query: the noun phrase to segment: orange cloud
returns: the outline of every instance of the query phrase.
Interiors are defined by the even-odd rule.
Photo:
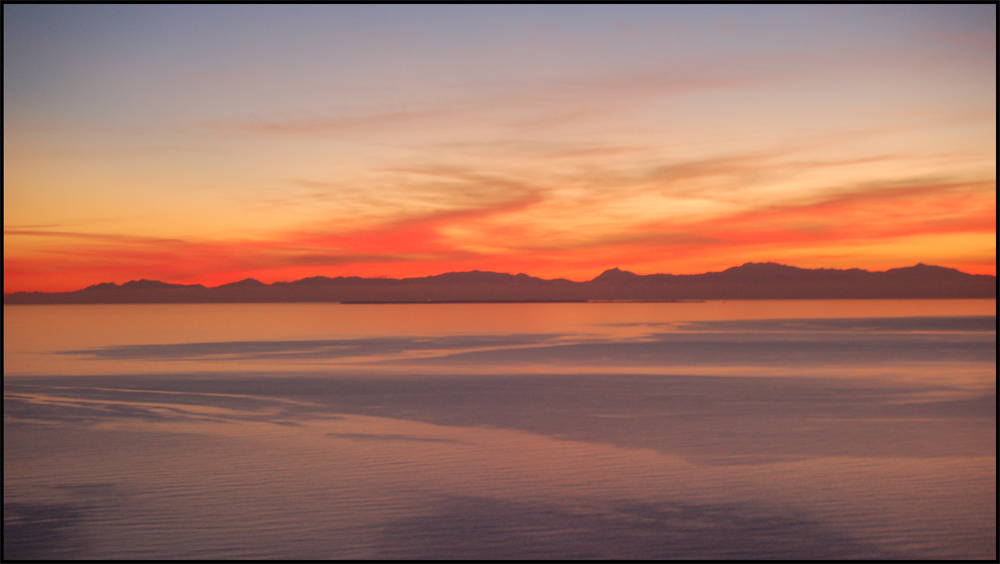
[[[539,240],[524,236],[531,231],[518,215],[545,202],[546,193],[513,183],[506,187],[521,190],[514,198],[482,203],[475,207],[433,211],[362,228],[338,230],[336,224],[286,232],[265,240],[200,241],[24,228],[5,229],[5,238],[34,239],[31,252],[5,253],[5,292],[24,290],[66,291],[101,282],[151,278],[172,282],[217,285],[250,276],[269,282],[319,275],[420,276],[455,270],[489,270],[585,280],[612,266],[650,272],[690,273],[721,269],[750,260],[776,260],[809,267],[856,266],[879,269],[906,265],[864,250],[895,244],[897,256],[914,256],[916,261],[930,262],[908,240],[918,241],[972,241],[981,247],[995,238],[996,212],[994,182],[870,186],[815,201],[766,206],[689,222],[670,221],[627,226],[617,231],[566,241]],[[964,266],[970,272],[995,273],[995,243],[992,251],[954,249],[944,266]]]

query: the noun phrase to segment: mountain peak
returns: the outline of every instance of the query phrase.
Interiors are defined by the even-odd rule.
[[[247,278],[242,280],[221,285],[218,287],[227,287],[231,288],[236,287],[262,287],[267,285],[255,279],[251,278]]]
[[[798,268],[773,262],[747,262],[740,266],[732,267],[726,270],[761,271],[773,271],[798,270]]]
[[[894,276],[915,277],[921,278],[934,277],[939,279],[946,278],[962,278],[971,276],[967,274],[952,268],[917,263],[916,265],[909,267],[896,268],[885,271],[885,274]]]
[[[121,288],[126,289],[163,289],[180,286],[177,284],[172,284],[154,280],[141,279],[139,280],[132,280],[121,285]]]
[[[773,262],[747,262],[742,265],[731,267],[719,273],[727,277],[748,278],[756,279],[767,278],[782,278],[790,276],[799,276],[808,275],[808,270]]]
[[[423,278],[418,280],[452,283],[519,283],[534,282],[540,280],[522,273],[517,275],[510,274],[476,270],[471,271],[457,272],[450,272]]]
[[[630,271],[625,271],[616,267],[607,270],[592,280],[597,281],[617,281],[634,280],[640,276]]]

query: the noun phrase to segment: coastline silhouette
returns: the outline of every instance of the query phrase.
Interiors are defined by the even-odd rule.
[[[806,269],[774,263],[747,263],[724,271],[690,275],[657,274],[641,275],[612,267],[590,281],[576,282],[564,279],[543,279],[527,275],[477,271],[447,273],[431,276],[406,279],[314,276],[295,281],[266,284],[251,278],[214,287],[168,283],[144,279],[118,284],[107,282],[67,293],[17,292],[4,295],[4,304],[195,303],[270,303],[296,302],[393,303],[569,302],[606,301],[661,301],[727,299],[889,299],[996,298],[996,277],[991,275],[972,275],[953,269],[922,264],[879,272],[856,269]]]

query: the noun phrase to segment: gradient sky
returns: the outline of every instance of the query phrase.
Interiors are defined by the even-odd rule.
[[[881,270],[924,262],[976,273],[996,273],[996,4],[964,6],[76,6],[4,5],[4,291],[59,291],[142,278],[213,286],[251,276],[268,283],[317,275],[419,276],[474,269],[586,280],[613,266],[641,273],[700,273],[758,260],[801,266]]]

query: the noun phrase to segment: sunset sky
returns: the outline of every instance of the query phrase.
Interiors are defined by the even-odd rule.
[[[756,260],[799,266],[882,270],[924,262],[974,273],[996,273],[996,4],[966,6],[156,6],[76,6],[4,5],[4,291],[61,291],[142,278],[213,286],[252,276],[267,283],[318,275],[410,277],[473,269],[587,280],[614,266],[640,273],[701,273]]]

